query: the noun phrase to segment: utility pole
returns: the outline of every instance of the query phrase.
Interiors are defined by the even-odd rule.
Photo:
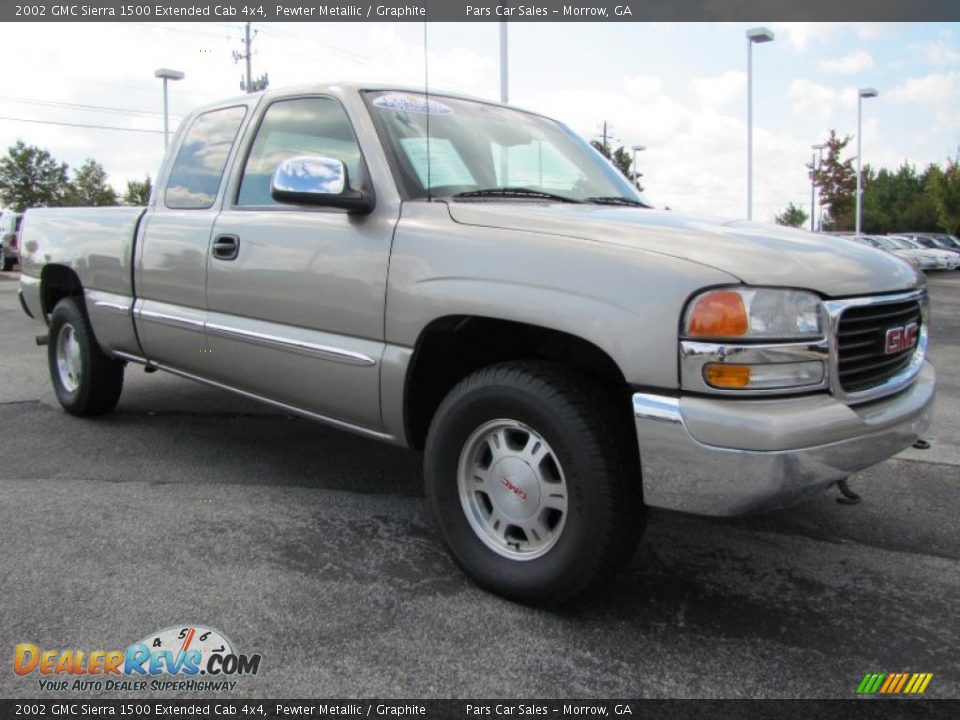
[[[240,87],[243,92],[252,93],[266,89],[269,84],[268,76],[266,73],[258,78],[253,80],[252,73],[252,42],[257,33],[256,29],[251,36],[252,22],[245,23],[244,49],[243,53],[233,51],[233,57],[236,63],[242,59],[245,60],[246,70],[246,74],[245,79],[241,79]]]
[[[508,30],[506,22],[500,22],[499,26],[500,32],[500,102],[504,104],[508,103],[509,94],[508,91]]]

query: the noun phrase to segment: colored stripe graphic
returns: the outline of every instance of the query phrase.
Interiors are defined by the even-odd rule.
[[[866,673],[857,688],[856,694],[923,694],[933,677],[933,673]]]

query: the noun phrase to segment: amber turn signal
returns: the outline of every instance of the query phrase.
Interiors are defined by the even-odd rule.
[[[688,314],[686,333],[688,337],[721,338],[739,337],[747,335],[750,327],[746,308],[741,294],[731,290],[719,290],[702,295],[698,298]]]
[[[747,365],[743,365],[716,363],[710,363],[704,366],[704,379],[710,385],[717,388],[740,389],[748,387],[751,379],[751,368]]]

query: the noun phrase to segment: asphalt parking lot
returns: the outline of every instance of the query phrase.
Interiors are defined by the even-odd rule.
[[[865,672],[932,672],[928,697],[960,697],[960,272],[930,278],[934,319],[932,356],[941,384],[929,451],[910,450],[850,480],[865,502],[855,507],[838,505],[832,492],[789,511],[727,522],[654,512],[642,545],[625,574],[576,610],[546,611],[517,606],[474,588],[451,564],[424,511],[418,455],[346,435],[188,381],[128,368],[126,389],[115,414],[90,421],[63,414],[48,384],[45,350],[32,341],[41,328],[22,314],[16,299],[16,273],[0,273],[0,575],[3,587],[0,618],[0,698],[40,697],[36,676],[21,678],[12,672],[13,648],[26,641],[47,648],[116,649],[167,626],[198,622],[222,630],[242,652],[262,654],[260,674],[240,679],[234,697],[851,697]]]

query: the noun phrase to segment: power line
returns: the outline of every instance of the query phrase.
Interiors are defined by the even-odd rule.
[[[135,25],[152,29],[200,35],[230,39],[236,39],[236,35],[231,35],[227,33],[218,33],[175,27],[170,27],[165,25],[154,23],[131,22],[127,25]]]
[[[89,124],[74,123],[13,117],[5,116],[0,116],[0,121],[11,121],[75,127],[94,129],[113,130],[134,132],[157,133],[163,134],[163,130],[156,130],[140,128],[135,128]]]
[[[44,106],[70,108],[103,112],[109,112],[125,114],[159,116],[163,113],[156,111],[151,111],[128,108],[123,108],[88,104],[74,103],[63,101],[52,101],[40,99],[26,98],[6,96],[0,96],[0,101]]]

